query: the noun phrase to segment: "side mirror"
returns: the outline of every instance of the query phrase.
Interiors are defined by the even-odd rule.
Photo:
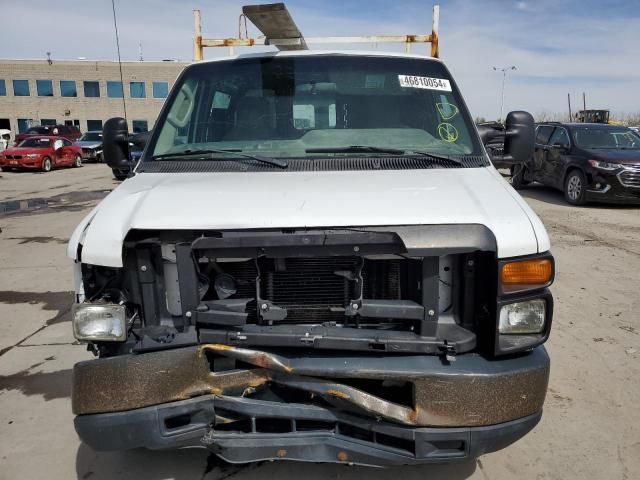
[[[534,119],[530,113],[523,111],[513,111],[506,116],[505,127],[504,160],[509,162],[518,163],[524,162],[530,159],[534,152],[535,140],[535,132]]]
[[[126,169],[130,168],[131,164],[129,153],[129,138],[127,121],[123,118],[119,117],[115,117],[106,121],[103,127],[103,157],[108,166],[114,169]]]

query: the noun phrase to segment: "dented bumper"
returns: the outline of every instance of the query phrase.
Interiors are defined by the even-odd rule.
[[[140,447],[157,448],[205,445],[230,462],[246,462],[274,458],[382,465],[401,464],[469,457],[502,448],[528,432],[539,420],[548,383],[549,359],[542,346],[525,355],[507,359],[489,360],[475,354],[460,355],[455,362],[447,363],[437,356],[298,355],[249,350],[219,345],[200,346],[81,362],[74,367],[72,400],[77,432],[85,442],[100,451]]]

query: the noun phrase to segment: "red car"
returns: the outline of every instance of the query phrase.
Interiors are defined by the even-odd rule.
[[[43,126],[37,126],[29,128],[26,132],[17,134],[15,138],[16,145],[28,138],[35,136],[57,136],[66,138],[73,142],[79,139],[82,134],[78,128],[74,126],[64,125],[45,125]]]
[[[0,166],[3,170],[14,169],[33,169],[47,172],[55,168],[63,166],[69,166],[78,167],[82,165],[82,149],[67,139],[55,136],[33,136],[24,140],[14,147],[6,149],[0,152]]]

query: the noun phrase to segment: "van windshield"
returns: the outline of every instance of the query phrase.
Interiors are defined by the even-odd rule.
[[[341,55],[314,55],[310,56],[270,56],[197,64],[187,69],[174,89],[158,122],[158,133],[149,149],[148,161],[160,155],[179,160],[173,153],[203,150],[224,150],[269,156],[273,158],[354,155],[352,146],[374,147],[368,152],[383,148],[451,156],[482,155],[467,110],[447,70],[440,62],[428,59]],[[359,155],[368,154],[361,148]]]

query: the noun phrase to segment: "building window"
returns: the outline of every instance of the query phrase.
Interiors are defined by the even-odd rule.
[[[102,120],[87,120],[87,131],[101,131],[102,129]]]
[[[133,81],[131,82],[130,83],[130,97],[133,98],[146,98],[145,86],[144,82]]]
[[[99,82],[97,81],[84,81],[84,96],[86,97],[95,98],[100,97]]]
[[[26,131],[30,128],[31,128],[32,120],[33,119],[29,119],[19,118],[17,119],[18,133],[22,133]]]
[[[118,81],[107,81],[107,96],[111,98],[123,98],[123,87],[122,82]]]
[[[152,86],[153,90],[153,97],[156,98],[166,98],[168,95],[168,82],[153,82]]]
[[[144,132],[148,131],[148,122],[145,120],[133,120],[132,123],[133,133],[137,133]]]
[[[29,84],[28,80],[13,80],[13,84],[14,96],[28,96],[30,95]]]
[[[62,80],[60,82],[60,91],[62,97],[77,97],[77,90],[76,81]]]
[[[50,80],[36,80],[36,87],[38,96],[53,96],[53,82]]]
[[[6,85],[5,80],[1,79],[0,80],[0,96],[6,96]]]
[[[57,125],[57,120],[55,119],[41,119],[40,122],[42,126],[49,125]]]

